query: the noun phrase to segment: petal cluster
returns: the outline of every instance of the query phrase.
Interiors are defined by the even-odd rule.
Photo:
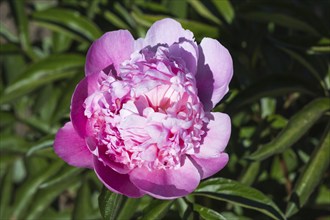
[[[94,169],[98,177],[110,190],[132,197],[139,197],[147,194],[162,199],[171,199],[187,195],[195,189],[201,180],[214,174],[223,168],[228,162],[228,156],[224,151],[230,136],[230,119],[226,114],[210,112],[227,92],[232,75],[232,62],[230,54],[218,41],[205,37],[198,46],[191,32],[183,29],[179,23],[171,19],[163,19],[153,24],[144,38],[135,40],[128,31],[122,30],[107,33],[93,43],[87,54],[85,70],[86,76],[77,86],[72,98],[71,109],[71,120],[57,133],[54,146],[56,153],[70,165]]]

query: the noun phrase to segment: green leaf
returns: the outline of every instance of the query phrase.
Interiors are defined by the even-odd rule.
[[[28,23],[29,20],[26,15],[25,8],[24,0],[20,1],[10,1],[15,17],[16,23],[18,27],[19,37],[22,48],[26,53],[32,60],[36,60],[38,59],[37,55],[33,51],[29,36],[29,32]]]
[[[179,22],[180,22],[183,27],[183,28],[188,29],[193,32],[196,39],[200,40],[205,37],[211,37],[216,38],[218,35],[218,28],[215,27],[207,24],[195,21],[184,19],[175,19]],[[150,27],[154,22],[161,19],[166,18],[166,16],[160,15],[150,15],[142,14],[132,13],[132,15],[137,22],[138,23],[146,27]]]
[[[232,180],[223,178],[212,178],[214,179],[209,179],[201,183],[199,187],[194,191],[194,195],[210,197],[211,198],[239,205],[247,208],[256,210],[265,214],[275,219],[285,219],[284,215],[274,202],[261,192],[253,188]]]
[[[53,175],[62,167],[63,163],[62,161],[54,162],[54,163],[48,167],[44,167],[37,175],[33,176],[32,176],[27,180],[24,183],[17,191],[17,196],[16,194],[14,205],[15,209],[14,209],[12,214],[11,219],[21,219],[24,211],[25,211],[28,205],[31,201],[34,195],[37,191],[41,183],[42,183],[48,178]]]
[[[0,134],[0,151],[1,153],[5,152],[9,152],[23,154],[27,152],[28,150],[28,144],[25,140],[20,137],[16,137],[12,135],[8,135]]]
[[[17,43],[19,40],[16,35],[15,35],[5,26],[3,22],[0,22],[0,36],[2,36],[11,43]],[[3,43],[1,43],[1,48],[3,47]]]
[[[50,139],[42,140],[40,142],[36,144],[31,146],[26,154],[26,156],[30,156],[36,152],[43,149],[53,146],[54,140],[54,138]]]
[[[84,169],[70,166],[65,166],[58,174],[50,179],[49,179],[39,186],[40,189],[47,188],[49,188],[55,185],[61,184],[61,182],[65,182],[68,179],[73,178],[79,174],[84,171]]]
[[[226,218],[219,213],[212,209],[196,204],[194,204],[194,210],[199,213],[199,214],[203,219],[208,220],[226,220]]]
[[[52,55],[38,62],[33,64],[12,84],[5,89],[4,94],[1,95],[0,100],[0,104],[6,103],[39,87],[48,83],[61,79],[65,78],[69,78],[83,68],[85,59],[83,56],[76,54],[60,54],[56,55]]]
[[[240,182],[245,185],[252,185],[257,177],[260,169],[260,162],[253,162],[249,164],[246,170],[244,170],[243,174],[240,178]]]
[[[121,205],[123,197],[121,194],[114,193],[110,191],[104,186],[103,186],[102,190],[98,199],[99,203],[99,207],[101,214],[105,220],[115,220],[117,216],[117,214]]]
[[[30,207],[27,215],[25,219],[27,220],[31,220],[40,219],[43,217],[43,212],[48,209],[50,205],[62,192],[66,190],[70,187],[76,185],[80,180],[81,179],[77,177],[73,177],[55,185],[45,188],[39,190],[36,195]]]
[[[170,208],[174,201],[175,200],[171,200],[165,201],[157,200],[155,201],[147,207],[146,208],[147,210],[142,218],[142,220],[159,220],[163,218],[166,214]]]
[[[231,24],[235,16],[235,12],[231,3],[230,0],[220,0],[222,1],[216,0],[212,0],[212,2],[215,6],[219,12],[225,19],[227,22],[227,23]]]
[[[300,175],[290,197],[286,212],[286,216],[289,217],[296,213],[307,201],[312,193],[323,178],[326,171],[329,167],[330,161],[329,154],[330,156],[330,126],[328,126],[318,148],[313,153],[303,171]]]
[[[113,13],[109,11],[106,11],[104,14],[104,18],[109,21],[112,25],[116,26],[116,27],[128,30],[130,29],[130,27],[116,15]]]
[[[199,14],[203,17],[215,23],[216,24],[221,25],[221,20],[212,14],[208,9],[202,2],[203,1],[195,0],[187,0],[187,1],[197,12]]]
[[[127,198],[127,200],[125,202],[118,215],[117,220],[124,220],[131,219],[133,216],[141,201],[140,199],[132,198]]]
[[[101,36],[102,33],[95,23],[81,15],[76,11],[69,10],[65,9],[55,8],[45,10],[41,11],[37,11],[32,14],[32,18],[44,24],[49,24],[49,28],[56,30],[54,31],[64,30],[63,34],[69,32],[74,36],[78,36],[78,39],[83,39],[89,41],[93,41]]]
[[[8,213],[10,205],[10,201],[13,194],[12,189],[13,191],[13,170],[11,166],[7,168],[6,173],[4,177],[1,182],[1,188],[0,209],[0,219],[9,219]]]
[[[255,160],[263,160],[275,154],[280,153],[292,146],[295,143],[308,131],[326,111],[330,109],[330,98],[320,98],[314,100],[308,104],[301,110],[292,117],[289,121],[287,125],[278,135],[274,140],[267,144],[261,147],[255,152],[248,156],[248,159]]]
[[[320,36],[320,33],[313,28],[313,27],[306,23],[294,17],[287,15],[279,13],[275,13],[263,12],[259,11],[261,12],[251,12],[243,14],[240,14],[240,16],[250,21],[263,22],[267,23],[272,22],[280,26],[288,28],[295,30],[302,31],[309,33],[316,36]]]
[[[324,89],[325,90],[325,94],[327,94],[326,86],[323,81],[316,69],[302,56],[299,54],[291,50],[281,47],[279,47],[280,49],[289,55],[299,63],[307,69],[320,84]]]
[[[275,97],[292,93],[297,92],[309,96],[316,96],[319,92],[320,94],[324,93],[315,89],[315,86],[311,86],[311,84],[296,77],[290,77],[286,75],[281,75],[277,76],[271,76],[262,78],[245,89],[239,92],[228,105],[226,109],[227,112],[234,112],[239,111],[245,106],[255,102],[264,97]]]
[[[77,193],[77,197],[75,200],[74,211],[73,209],[72,218],[74,220],[78,220],[85,219],[90,214],[92,210],[91,197],[91,190],[88,183],[87,179],[84,179],[84,180]]]

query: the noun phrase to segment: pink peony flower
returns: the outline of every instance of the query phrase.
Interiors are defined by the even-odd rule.
[[[227,164],[228,156],[224,151],[230,137],[231,123],[228,115],[216,112],[210,112],[228,91],[228,86],[233,74],[232,58],[227,50],[215,39],[205,38],[197,46],[192,32],[183,29],[179,23],[171,19],[163,19],[153,24],[144,38],[134,40],[131,34],[125,30],[109,32],[93,43],[88,52],[85,68],[86,77],[77,85],[72,98],[71,109],[71,121],[58,131],[55,140],[55,152],[70,165],[94,169],[98,177],[106,187],[115,192],[132,197],[140,197],[146,194],[162,199],[171,199],[184,196],[192,192],[198,185],[200,180],[215,174]]]

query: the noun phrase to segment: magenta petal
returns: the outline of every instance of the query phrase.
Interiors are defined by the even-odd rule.
[[[133,184],[130,180],[128,174],[119,174],[109,167],[104,165],[103,163],[99,161],[97,157],[94,156],[94,168],[96,173],[98,177],[108,189],[117,193],[123,194],[130,197],[136,198],[140,197],[144,195],[144,193]]]
[[[153,170],[151,171],[144,167],[134,169],[129,175],[132,182],[139,188],[144,191],[148,194],[156,198],[163,199],[172,199],[184,196],[190,193],[195,190],[199,183],[201,177],[197,169],[193,164],[189,158],[186,158],[184,164],[181,168],[177,169],[159,170]]]
[[[196,156],[192,156],[193,161],[197,162],[196,167],[199,169],[202,176],[202,179],[204,179],[213,175],[218,172],[225,167],[229,160],[229,157],[227,153],[222,153],[217,157],[204,159],[195,157]]]
[[[130,56],[134,49],[134,39],[128,30],[119,30],[105,33],[102,37],[95,41],[89,49],[87,54],[85,68],[85,74],[88,75],[100,72],[100,71],[113,64],[116,70],[118,70],[119,64],[126,60],[130,58]]]
[[[171,45],[176,42],[179,42],[179,39],[183,39],[194,42],[193,35],[191,31],[183,29],[180,23],[174,20],[169,18],[165,18],[156,22],[151,26],[146,35],[144,43],[144,47],[147,46],[154,46],[158,44],[166,44],[170,46]]]
[[[210,120],[205,129],[206,133],[204,137],[201,144],[199,153],[195,154],[194,157],[205,159],[219,157],[221,153],[225,150],[229,140],[231,132],[231,122],[230,118],[227,114],[216,112],[212,113],[210,112],[208,116]]]
[[[80,136],[84,138],[88,136],[87,122],[87,118],[84,114],[85,109],[84,106],[85,99],[91,94],[95,91],[97,90],[97,84],[98,74],[95,74],[87,76],[81,81],[80,81],[76,88],[72,97],[71,104],[71,115],[70,115],[73,126]]]
[[[93,164],[92,155],[85,143],[84,139],[80,137],[74,129],[72,123],[68,122],[57,132],[54,143],[54,150],[56,154],[69,164],[73,166],[91,168],[93,168]]]
[[[198,95],[201,101],[204,105],[205,111],[210,111],[223,97],[228,91],[228,86],[233,74],[233,65],[231,56],[227,49],[221,45],[218,41],[210,38],[204,38],[201,43],[199,47],[199,55],[198,68],[196,76],[196,79],[198,91]]]

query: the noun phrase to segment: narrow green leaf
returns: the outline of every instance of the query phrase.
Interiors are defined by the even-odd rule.
[[[10,3],[13,9],[15,16],[16,23],[18,27],[20,43],[22,47],[22,48],[31,59],[36,60],[38,59],[37,55],[33,51],[29,36],[29,31],[28,24],[29,19],[28,19],[24,8],[25,6],[25,0],[21,0],[23,1],[10,1]]]
[[[310,196],[322,179],[326,171],[329,167],[330,161],[329,154],[330,156],[330,125],[326,130],[318,148],[316,148],[314,152],[310,158],[302,173],[301,173],[297,182],[290,197],[286,212],[286,216],[289,217],[296,213],[306,203]]]
[[[73,178],[85,170],[80,168],[69,166],[65,166],[57,175],[47,180],[42,184],[38,187],[41,189],[45,188],[49,188],[53,186],[53,185],[57,185],[60,184],[68,179]]]
[[[244,170],[243,174],[240,178],[240,182],[245,185],[252,185],[256,178],[257,178],[260,167],[260,162],[253,162],[249,164],[246,170]]]
[[[220,19],[213,15],[211,11],[209,11],[207,7],[201,2],[203,1],[195,0],[187,0],[187,1],[197,12],[199,14],[203,17],[215,23],[216,24],[221,25],[221,23]]]
[[[56,80],[66,78],[72,77],[72,75],[76,73],[83,68],[85,59],[83,56],[76,54],[62,54],[58,55],[52,55],[38,62],[33,64],[12,84],[5,89],[4,94],[1,95],[0,100],[0,104],[2,104],[11,101],[11,100],[27,93],[41,86]]]
[[[14,209],[12,214],[11,219],[21,219],[24,211],[25,211],[28,205],[31,201],[34,195],[37,191],[40,184],[46,180],[48,178],[53,175],[62,167],[63,163],[62,161],[54,162],[54,163],[48,167],[46,167],[39,172],[38,175],[32,176],[27,180],[24,183],[17,191],[17,195],[15,199],[14,205],[15,209]]]
[[[99,203],[99,207],[102,217],[103,215],[104,220],[115,220],[123,199],[123,196],[120,194],[114,193],[110,191],[104,186],[103,186],[102,190],[98,199]]]
[[[295,30],[302,31],[309,33],[313,35],[320,36],[320,34],[313,27],[297,18],[288,15],[277,13],[260,12],[262,11],[258,12],[251,12],[243,14],[240,14],[240,16],[248,20],[253,21],[260,22],[264,22],[269,23],[267,22],[272,22],[280,26],[288,28]]]
[[[127,198],[127,199],[124,204],[124,205],[121,209],[118,215],[117,220],[124,220],[131,219],[139,205],[141,201],[140,199],[132,198]]]
[[[100,37],[102,33],[96,24],[90,20],[80,14],[76,11],[73,11],[65,9],[55,8],[45,10],[41,11],[37,11],[32,14],[32,17],[36,20],[44,22],[47,22],[70,31],[75,35],[79,35],[89,41],[92,41]]]
[[[199,187],[195,190],[194,195],[204,196],[223,201],[240,205],[247,208],[256,210],[269,216],[275,219],[285,219],[284,215],[274,202],[261,192],[251,187],[247,186],[235,181],[223,178],[212,178],[214,179],[209,179],[201,183]]]
[[[0,134],[0,152],[9,152],[22,154],[27,152],[28,150],[28,145],[29,145],[25,140],[20,137],[16,137],[12,135],[8,135]]]
[[[115,2],[114,5],[114,10],[123,17],[126,21],[131,27],[135,27],[136,29],[136,23],[132,16],[130,14],[125,7],[122,6],[119,2]]]
[[[235,16],[235,12],[231,3],[230,0],[220,0],[222,1],[216,0],[212,0],[212,2],[215,6],[219,12],[225,19],[227,22],[227,23],[231,24]]]
[[[74,220],[79,220],[84,219],[88,216],[89,216],[92,210],[91,207],[92,207],[91,200],[91,193],[89,185],[87,180],[85,179],[79,189],[77,193],[77,196],[75,200],[74,211],[73,209],[72,218]]]
[[[6,173],[2,180],[1,185],[1,189],[0,208],[0,219],[9,219],[8,213],[10,206],[10,201],[13,194],[12,189],[13,191],[13,170],[11,166],[6,169]]]
[[[326,94],[328,94],[328,92],[326,89],[326,87],[320,75],[314,67],[303,57],[299,54],[293,51],[286,48],[280,47],[279,47],[280,49],[289,55],[299,63],[307,69],[320,84],[324,89]]]
[[[48,140],[43,140],[35,145],[31,146],[26,154],[26,156],[30,156],[36,152],[40,150],[45,148],[50,147],[53,145],[54,141],[53,139],[46,139]]]
[[[19,39],[18,40],[17,36],[10,32],[10,30],[5,26],[3,22],[0,22],[0,36],[4,37],[7,40],[12,43],[18,43]],[[3,47],[3,43],[2,42],[1,47]]]
[[[219,213],[212,209],[196,204],[194,204],[194,210],[199,213],[199,215],[203,218],[201,219],[210,220],[226,220],[226,218]]]
[[[215,27],[207,24],[195,21],[184,19],[175,19],[179,22],[180,22],[183,27],[183,28],[188,29],[193,32],[196,39],[200,40],[205,37],[211,37],[216,38],[218,35],[218,28]],[[161,19],[166,18],[166,16],[160,15],[152,15],[142,14],[132,13],[133,18],[136,19],[137,23],[138,23],[146,27],[150,27],[154,22]]]
[[[116,15],[113,13],[109,11],[106,11],[104,14],[104,18],[109,21],[112,25],[116,26],[116,27],[128,30],[130,29],[130,27]]]
[[[72,186],[76,185],[80,180],[81,179],[77,177],[73,177],[55,185],[41,189],[37,192],[34,199],[29,208],[29,210],[25,219],[28,220],[32,220],[41,219],[44,211],[49,208],[50,204],[65,190]]]
[[[301,110],[294,115],[289,121],[287,125],[278,135],[274,140],[267,144],[261,147],[255,152],[248,156],[248,159],[255,160],[263,160],[275,154],[280,153],[292,146],[295,143],[309,130],[324,113],[330,109],[330,98],[320,98],[314,100],[308,104]]]
[[[226,109],[227,112],[235,112],[248,105],[257,101],[261,98],[266,97],[275,97],[292,93],[297,92],[309,96],[313,97],[319,94],[323,94],[322,90],[319,91],[315,89],[315,86],[312,86],[310,82],[305,81],[296,77],[290,77],[286,75],[280,75],[276,76],[269,76],[262,78],[245,89],[243,90],[236,96],[233,99],[228,105]]]
[[[154,203],[147,207],[147,210],[142,218],[142,220],[158,220],[162,219],[170,208],[174,201],[174,200],[163,201],[159,200],[160,201],[154,201]]]

